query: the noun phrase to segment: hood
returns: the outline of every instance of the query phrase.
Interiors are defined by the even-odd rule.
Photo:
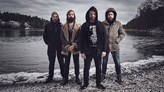
[[[58,17],[58,20],[55,22],[60,22],[60,19],[58,14],[55,10],[54,12],[52,12],[51,16],[52,17],[55,13]],[[50,18],[50,21],[53,22],[52,19],[53,18]]]
[[[117,12],[116,11],[114,8],[110,8],[106,11],[105,16],[106,21],[107,19],[107,15],[109,12],[113,12],[114,14],[114,21],[116,21]]]
[[[98,19],[98,14],[97,9],[93,6],[91,7],[90,8],[87,12],[86,15],[86,22],[90,22],[89,12],[91,11],[95,11],[96,15],[96,22]]]

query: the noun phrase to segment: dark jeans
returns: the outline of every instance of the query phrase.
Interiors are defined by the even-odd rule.
[[[90,53],[91,54],[86,54],[86,59],[84,59],[84,84],[87,85],[89,84],[89,72],[92,59],[93,58],[95,63],[96,71],[96,85],[99,85],[101,82],[101,56],[97,56],[97,48],[91,48]]]
[[[49,65],[49,78],[52,78],[54,74],[54,69],[55,63],[56,55],[57,53],[57,56],[60,68],[61,76],[64,77],[64,64],[63,55],[61,53],[61,49],[57,49],[51,46],[51,48],[49,45],[48,50],[47,54],[48,52]]]
[[[111,52],[113,59],[113,60],[115,64],[116,73],[119,74],[121,74],[121,69],[120,60],[119,51],[114,51],[112,52]],[[109,54],[108,54],[103,58],[102,67],[102,74],[106,74],[107,67],[108,59]]]
[[[69,53],[68,56],[65,56],[65,81],[68,81],[69,69],[70,61],[71,57],[71,53]],[[79,75],[79,67],[80,69],[79,64],[79,54],[75,54],[74,53],[73,58],[75,69],[75,71],[76,79]]]

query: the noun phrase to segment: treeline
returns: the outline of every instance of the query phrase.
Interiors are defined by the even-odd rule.
[[[18,28],[16,27],[20,28],[24,28],[28,27],[33,28],[43,28],[44,26],[48,21],[42,18],[37,17],[37,16],[32,17],[32,16],[23,15],[18,13],[13,13],[5,12],[1,13],[0,11],[0,28],[10,28],[14,27]]]
[[[128,22],[125,27],[127,28],[138,29],[148,29],[157,27],[164,28],[164,0],[147,0],[138,7],[138,12],[135,17],[135,18]]]

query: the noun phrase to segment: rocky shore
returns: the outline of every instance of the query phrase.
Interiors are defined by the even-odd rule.
[[[83,92],[132,92],[164,92],[164,57],[162,56],[153,56],[153,57],[146,60],[142,60],[134,62],[126,62],[121,64],[122,66],[122,72],[123,72],[122,76],[123,80],[123,84],[121,85],[117,84],[115,81],[115,71],[113,63],[108,65],[107,74],[107,78],[101,83],[106,86],[106,89],[104,90],[97,89],[95,86],[95,77],[94,79],[95,68],[91,68],[90,73],[90,83],[88,88],[82,91]],[[12,74],[8,74],[0,75],[0,92],[79,92],[80,90],[79,91],[80,86],[75,83],[74,80],[74,74],[72,69],[70,72],[70,80],[68,84],[64,86],[61,86],[60,83],[61,79],[59,71],[56,71],[54,75],[54,81],[50,83],[46,84],[43,83],[46,77],[46,73],[30,73]],[[83,70],[81,70],[81,79],[82,81]]]

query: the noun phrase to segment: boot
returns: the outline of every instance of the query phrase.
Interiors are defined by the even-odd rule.
[[[44,83],[48,83],[52,81],[53,80],[52,77],[48,77],[45,81]]]
[[[121,75],[122,74],[118,74],[117,77],[117,78],[116,82],[121,85],[123,81],[122,82]]]
[[[68,80],[63,79],[61,83],[62,86],[66,85],[68,82]]]
[[[95,86],[99,89],[106,89],[106,87],[105,87],[101,84],[99,84]]]
[[[107,75],[103,74],[101,76],[101,81],[105,80],[106,76]]]
[[[80,80],[78,76],[76,76],[76,80],[75,81],[78,85],[82,85],[82,82],[81,84]]]

